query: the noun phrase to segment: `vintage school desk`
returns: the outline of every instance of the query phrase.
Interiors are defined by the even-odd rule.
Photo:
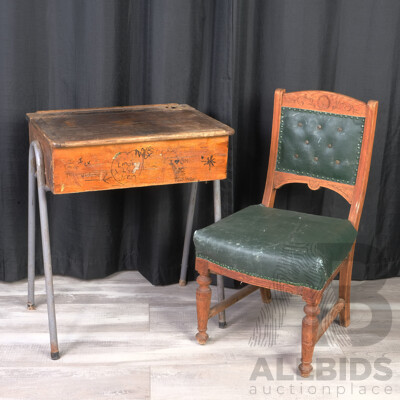
[[[81,192],[192,182],[191,192],[182,262],[180,285],[185,285],[187,264],[198,181],[214,181],[214,212],[216,221],[221,218],[220,189],[219,180],[227,177],[228,138],[234,131],[229,127],[187,105],[173,104],[51,111],[42,111],[28,114],[30,146],[29,156],[28,265],[28,308],[34,310],[35,243],[35,177],[37,181],[41,231],[52,359],[59,359],[53,285],[46,194],[47,190],[56,195]],[[218,278],[219,297],[223,300],[223,286],[222,277]],[[225,325],[225,316],[220,314],[220,327]]]

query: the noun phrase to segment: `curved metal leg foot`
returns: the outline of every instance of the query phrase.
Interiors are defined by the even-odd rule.
[[[35,152],[36,170],[39,205],[42,242],[45,279],[47,306],[51,352],[51,357],[54,361],[59,358],[59,352],[57,334],[56,318],[54,298],[53,280],[51,259],[50,242],[47,207],[46,190],[42,153],[39,144],[35,141],[31,142],[30,153]]]

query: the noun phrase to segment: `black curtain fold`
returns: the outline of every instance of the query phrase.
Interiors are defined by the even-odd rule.
[[[395,0],[380,2],[372,0],[331,1],[253,0],[132,0],[107,1],[103,0],[47,1],[1,0],[0,8],[0,280],[11,281],[26,278],[27,250],[27,178],[28,132],[25,114],[39,110],[177,102],[189,104],[235,128],[237,132],[230,142],[228,177],[222,184],[223,215],[261,201],[268,160],[274,89],[281,86],[289,91],[312,89],[336,91],[365,101],[375,99],[380,102],[375,144],[369,184],[358,240],[353,277],[357,279],[376,279],[399,275],[400,248],[397,244],[400,228],[400,192],[398,188],[400,139],[400,4]],[[190,187],[186,185],[165,186],[57,196],[48,195],[54,273],[86,278],[102,277],[119,270],[138,269],[152,284],[170,284],[178,281]],[[349,206],[335,194],[327,190],[312,192],[300,185],[291,185],[280,190],[277,206],[309,212],[321,212],[326,215],[345,216]],[[200,228],[213,222],[212,184],[200,184],[194,226]],[[37,231],[37,273],[43,273],[40,246],[40,235]],[[191,247],[189,279],[193,278],[194,247]]]

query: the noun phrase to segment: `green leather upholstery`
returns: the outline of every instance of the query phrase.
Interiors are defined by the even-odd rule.
[[[227,269],[270,280],[320,290],[335,270],[348,254],[358,233],[348,220],[339,219],[265,207],[261,204],[249,207],[229,216],[210,226],[195,232],[194,237],[197,257],[205,259]]]
[[[276,170],[328,180],[355,185],[364,127],[364,118],[323,112],[282,107],[281,122],[279,136],[278,156],[276,166]]]

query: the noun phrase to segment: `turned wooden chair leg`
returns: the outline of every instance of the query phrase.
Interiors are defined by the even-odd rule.
[[[339,298],[344,299],[345,303],[343,308],[340,312],[339,317],[340,325],[347,327],[350,325],[350,296],[352,269],[353,265],[354,245],[349,255],[348,260],[344,265],[340,271],[339,276]]]
[[[261,297],[264,304],[265,303],[270,303],[271,301],[271,293],[270,289],[264,288],[260,288]]]
[[[196,291],[197,314],[198,324],[198,332],[196,336],[197,341],[201,344],[205,344],[208,340],[207,327],[209,316],[211,300],[211,290],[209,286],[211,282],[211,279],[209,275],[208,269],[202,269],[198,269],[199,275],[197,278],[197,282],[199,286]]]
[[[317,340],[317,336],[319,324],[318,318],[317,317],[320,311],[317,301],[312,303],[307,303],[304,308],[305,316],[302,323],[302,355],[301,364],[299,365],[299,369],[302,377],[308,377],[313,369],[311,364],[315,345]]]

